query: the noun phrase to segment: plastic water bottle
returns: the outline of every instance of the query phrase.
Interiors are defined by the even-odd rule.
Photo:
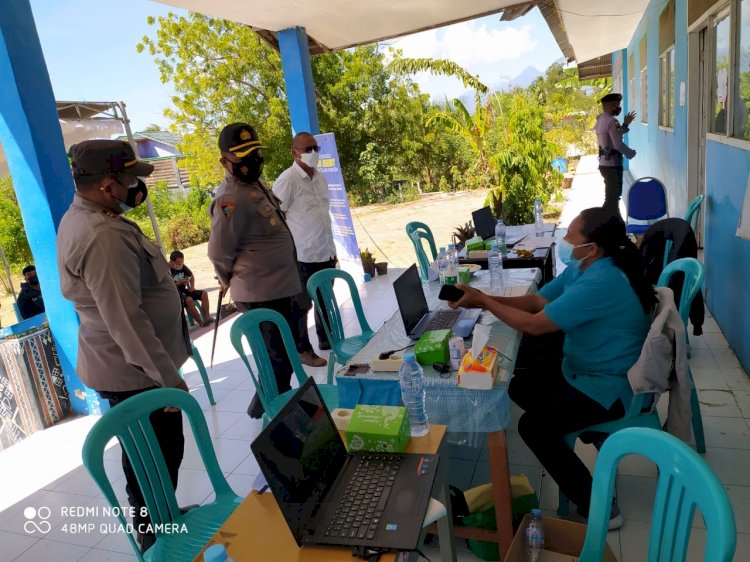
[[[541,203],[540,198],[536,198],[534,205],[534,214],[535,228],[536,236],[540,237],[544,236],[544,231],[543,212]]]
[[[228,557],[225,546],[222,544],[214,544],[205,550],[203,558],[204,562],[236,562],[233,558]]]
[[[542,559],[545,542],[545,534],[541,516],[541,509],[532,509],[531,514],[531,519],[527,528],[526,528],[524,537],[527,545],[527,558],[528,562],[538,562]]]
[[[455,285],[458,280],[458,253],[455,248],[455,244],[450,243],[446,255],[447,261],[447,265],[444,278],[444,284],[451,285]]]
[[[506,233],[506,226],[502,218],[499,218],[496,225],[495,230],[495,237],[498,248],[502,256],[507,256]]]
[[[504,287],[503,276],[503,267],[502,256],[498,248],[497,242],[492,242],[488,257],[488,267],[490,275],[490,287],[493,292],[501,293]]]
[[[439,281],[441,285],[445,284],[445,274],[448,264],[447,259],[447,255],[445,247],[440,247],[437,262],[439,278]]]
[[[401,393],[402,400],[408,411],[410,424],[411,436],[415,437],[427,435],[429,432],[429,426],[425,406],[424,372],[422,368],[417,362],[414,353],[404,353],[404,359],[399,374]]]

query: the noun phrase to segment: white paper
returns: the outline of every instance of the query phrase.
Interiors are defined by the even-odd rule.
[[[746,190],[738,227],[735,235],[744,239],[750,240],[750,175],[748,175],[748,180],[746,186]]]
[[[472,345],[470,352],[472,357],[476,360],[479,354],[487,343],[491,333],[491,326],[489,325],[476,324],[473,331]]]
[[[681,81],[679,87],[679,104],[682,108],[683,107],[685,106],[686,98],[686,85],[685,81]]]
[[[515,245],[513,249],[524,249],[532,251],[539,248],[549,248],[556,241],[554,236],[537,237],[535,236],[528,236],[521,242]]]

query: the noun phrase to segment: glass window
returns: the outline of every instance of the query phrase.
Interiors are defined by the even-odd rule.
[[[715,133],[726,134],[727,130],[726,118],[729,82],[729,55],[730,33],[730,19],[728,13],[715,18],[712,37],[713,69],[711,92],[711,105],[712,111],[711,115],[710,130]]]
[[[641,115],[641,123],[648,123],[648,78],[647,67],[644,66],[640,72],[640,93]]]
[[[667,62],[669,69],[669,74],[668,95],[669,99],[668,114],[668,119],[669,127],[674,127],[675,101],[675,49],[671,49],[668,53],[667,58]]]
[[[628,102],[629,108],[635,108],[635,77],[631,74],[629,81]]]
[[[668,60],[666,54],[659,58],[659,67],[660,105],[659,122],[660,126],[669,126],[668,116],[669,112],[669,102],[668,87],[669,77]]]
[[[748,107],[750,103],[750,0],[740,0],[739,5],[739,22],[738,35],[739,47],[737,55],[738,78],[735,82],[737,90],[733,112],[734,121],[733,136],[741,139],[750,140],[750,124],[748,120]]]

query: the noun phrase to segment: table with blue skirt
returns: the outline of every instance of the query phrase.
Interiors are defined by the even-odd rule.
[[[502,353],[499,372],[492,389],[486,390],[475,390],[458,387],[456,373],[440,374],[430,366],[424,366],[426,395],[426,410],[429,422],[447,425],[449,432],[468,433],[468,444],[478,447],[486,434],[487,438],[498,530],[477,529],[457,526],[455,532],[456,537],[491,541],[499,544],[501,555],[506,552],[513,537],[511,515],[510,479],[505,431],[510,421],[510,406],[507,390],[507,383],[512,373],[522,334],[506,325],[485,310],[480,317],[479,323],[490,325],[491,334],[487,344]],[[339,407],[352,408],[358,404],[401,405],[398,372],[369,372],[352,375],[342,374],[335,379],[339,390]],[[382,352],[401,349],[413,343],[406,334],[400,314],[397,310],[365,347],[350,360],[350,364],[371,364]],[[471,286],[491,295],[518,296],[535,291],[542,274],[537,268],[503,270],[504,286],[502,291],[491,291],[489,270],[478,270],[472,277]],[[437,298],[440,286],[437,280],[422,284],[430,310],[446,308],[447,304]],[[467,351],[471,345],[471,337],[466,340]]]

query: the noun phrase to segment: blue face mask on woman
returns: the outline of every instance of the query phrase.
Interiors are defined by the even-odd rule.
[[[590,256],[587,256],[581,259],[575,258],[573,254],[574,249],[594,244],[592,243],[586,243],[577,245],[573,245],[564,239],[557,243],[557,250],[559,259],[565,264],[569,266],[578,267],[580,266],[582,262]]]

